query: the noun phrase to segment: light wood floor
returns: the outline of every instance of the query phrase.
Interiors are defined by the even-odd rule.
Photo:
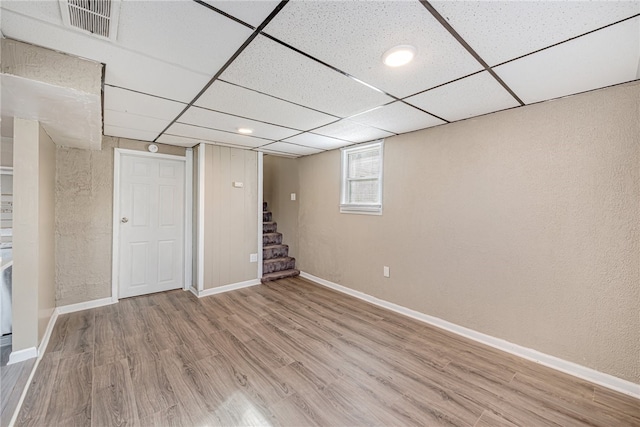
[[[189,293],[177,291],[126,299],[116,305],[60,316],[19,416],[18,425],[51,426],[76,425],[110,426],[219,425],[311,425],[334,426],[370,425],[469,426],[556,425],[621,426],[640,425],[639,401],[478,344],[297,278],[198,299]]]
[[[7,364],[11,351],[11,346],[0,347],[0,427],[7,427],[16,409],[20,398],[27,383],[33,367],[35,363],[35,359],[27,360],[16,364],[8,365]]]

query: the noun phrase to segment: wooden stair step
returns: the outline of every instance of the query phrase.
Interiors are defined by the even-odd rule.
[[[280,271],[272,273],[264,274],[261,280],[262,283],[270,282],[273,281],[286,278],[298,276],[300,274],[299,270],[295,269],[289,269],[291,270]]]

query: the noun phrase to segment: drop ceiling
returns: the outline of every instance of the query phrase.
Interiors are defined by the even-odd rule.
[[[307,1],[121,0],[116,40],[111,41],[64,26],[59,1],[1,1],[3,36],[104,63],[104,134],[190,147],[204,142],[293,157],[308,155],[357,143],[377,139],[639,79],[640,75],[640,1],[491,1]],[[381,57],[390,47],[408,43],[417,49],[416,59],[406,66],[393,69],[382,64]],[[253,129],[252,135],[239,135],[238,128]]]

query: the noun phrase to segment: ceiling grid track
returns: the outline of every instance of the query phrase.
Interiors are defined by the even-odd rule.
[[[474,8],[455,7],[426,0],[413,0],[410,7],[325,6],[309,9],[296,2],[280,13],[290,0],[272,0],[262,6],[232,7],[214,0],[194,0],[183,15],[181,8],[164,14],[168,23],[176,16],[190,16],[192,20],[176,20],[175,31],[185,22],[194,30],[182,38],[172,37],[171,56],[161,51],[144,50],[140,44],[132,36],[114,49],[142,54],[141,66],[165,61],[167,74],[148,84],[134,76],[127,81],[119,71],[103,78],[103,104],[107,92],[113,101],[103,109],[102,134],[187,146],[193,141],[285,155],[305,155],[454,122],[571,95],[633,81],[628,70],[633,66],[635,82],[640,75],[632,61],[640,61],[628,40],[640,27],[640,7],[610,10],[603,6],[556,9]],[[430,29],[418,39],[419,63],[406,74],[392,75],[375,60],[376,51],[393,38],[415,40],[415,28]],[[573,79],[570,72],[576,60],[596,78]],[[387,25],[372,25],[382,12],[397,12],[397,20]],[[579,18],[572,26],[560,18],[575,10]],[[184,54],[184,40],[197,40],[192,51],[200,54]],[[538,39],[526,36],[549,28],[555,30]],[[30,15],[9,9],[17,23]],[[14,28],[8,38],[31,40]],[[617,63],[620,79],[604,71]],[[597,63],[596,52],[605,57],[610,50],[619,52]],[[189,58],[208,58],[209,53],[213,59],[193,63]],[[249,134],[232,138],[245,126]],[[454,105],[462,97],[466,110]],[[55,47],[34,39],[34,45]],[[340,51],[327,50],[332,42]],[[133,23],[130,9],[124,17]],[[487,29],[488,22],[494,22],[496,29]],[[512,35],[509,40],[500,38],[502,33]],[[219,33],[202,31],[220,27]],[[109,60],[97,58],[106,65],[113,66]],[[79,51],[72,55],[92,57]],[[169,90],[173,84],[182,90]],[[186,26],[178,35],[188,33]],[[502,17],[504,22],[490,21]],[[538,86],[527,83],[533,79]]]
[[[288,2],[288,0],[282,0],[263,22],[258,26],[248,38],[236,51],[200,91],[187,105],[158,135],[154,140],[155,143],[160,136],[161,136],[193,105],[233,62],[261,32],[264,27],[277,15]],[[202,4],[199,1],[198,4]]]
[[[395,100],[395,101],[399,101],[409,106],[419,110],[446,123],[449,123],[449,121],[425,110],[405,102],[400,98],[363,81],[354,76],[327,63],[282,41],[268,34],[263,32],[262,35],[279,44],[290,49],[299,54],[318,63],[355,81]],[[346,117],[342,119],[349,119]]]
[[[480,56],[459,34],[433,6],[426,0],[419,0],[420,2],[433,16],[463,47],[483,66],[486,71],[490,73],[493,78],[522,106],[526,105],[515,93],[495,72]]]

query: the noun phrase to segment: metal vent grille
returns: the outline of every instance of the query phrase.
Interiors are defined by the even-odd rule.
[[[120,0],[60,0],[60,5],[64,22],[70,27],[102,37],[114,40],[117,27],[117,22]]]

